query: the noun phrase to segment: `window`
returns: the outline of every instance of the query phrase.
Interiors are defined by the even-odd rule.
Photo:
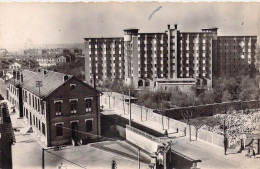
[[[71,113],[73,114],[77,113],[77,101],[76,100],[72,100],[71,103]]]
[[[41,123],[39,119],[38,123],[39,122],[38,128],[39,126],[39,131],[41,131]]]
[[[40,111],[40,99],[37,99],[38,107],[38,111]]]
[[[42,123],[42,132],[45,136],[45,125],[46,124]]]
[[[37,116],[35,122],[36,120],[36,128],[38,128],[38,119]]]
[[[76,84],[70,84],[70,88],[73,90],[74,88],[75,90]]]
[[[37,98],[35,97],[34,96],[35,109],[38,110],[37,102]]]
[[[55,104],[55,108],[56,116],[60,116],[61,114],[61,104],[63,103],[60,102],[56,102]]]
[[[92,126],[93,120],[92,119],[90,120],[86,120],[86,132],[90,132],[93,131],[93,127]]]
[[[88,113],[92,111],[92,99],[86,99],[86,113]]]
[[[32,98],[33,106],[34,108],[34,96],[32,94]]]
[[[56,136],[63,136],[63,124],[61,123],[59,123],[55,125],[56,127]]]

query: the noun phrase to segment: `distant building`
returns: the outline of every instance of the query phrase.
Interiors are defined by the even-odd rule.
[[[14,79],[10,79],[7,92],[7,97],[10,103],[14,105],[19,114],[32,129],[42,142],[47,146],[52,146],[62,144],[69,144],[73,141],[74,142],[82,143],[87,140],[96,139],[100,134],[100,117],[99,102],[100,92],[83,82],[72,76],[56,72],[43,70],[39,72],[34,72],[25,70],[14,74]]]
[[[8,53],[6,49],[0,49],[0,57],[6,57],[7,52]]]
[[[67,57],[63,55],[59,56],[57,58],[57,64],[60,64],[65,63],[69,60],[68,57]]]
[[[11,121],[10,116],[7,105],[6,103],[1,103],[0,106],[0,168],[7,169],[12,169],[12,145],[15,141],[15,137],[14,135]]]
[[[260,73],[260,46],[257,46],[256,51],[256,68],[259,75]]]
[[[22,68],[22,64],[20,62],[16,61],[14,62],[9,65],[9,69],[12,70],[20,70]]]
[[[44,51],[41,49],[27,49],[25,50],[24,51],[24,55],[26,56],[30,56],[35,57],[36,56],[40,56],[44,54]]]
[[[13,59],[14,60],[10,60],[11,59],[7,60],[1,60],[0,65],[1,66],[3,70],[8,71],[18,70],[27,69],[34,69],[38,67],[38,63],[36,61],[32,60],[22,60],[18,61]]]
[[[234,39],[237,39],[236,46],[242,45],[247,51],[244,56],[248,58],[246,63],[250,62],[250,65],[245,65],[251,69],[255,66],[254,62],[255,54],[256,36],[237,36],[225,41],[227,37],[217,36],[217,28],[204,29],[200,32],[180,32],[177,28],[177,24],[173,29],[168,24],[168,28],[165,32],[159,33],[139,33],[139,29],[128,29],[124,30],[124,37],[113,38],[85,38],[85,79],[89,84],[93,84],[93,76],[97,76],[97,81],[101,83],[106,79],[115,79],[123,81],[127,84],[133,84],[135,88],[140,88],[147,87],[151,89],[159,89],[158,84],[164,83],[164,89],[169,89],[174,86],[194,86],[194,81],[197,88],[206,89],[212,87],[213,78],[227,74],[226,68],[220,69],[224,64],[222,59],[224,50],[230,50],[225,52],[230,60],[236,58],[242,60],[243,53],[239,52],[233,52],[233,47],[234,43]],[[229,46],[229,48],[221,48],[224,43]],[[230,62],[226,62],[225,65],[233,65]],[[240,39],[245,39],[242,44]],[[177,84],[182,80],[182,85]],[[232,46],[232,56],[230,55]],[[240,65],[246,66],[241,63]]]
[[[37,57],[36,60],[38,62],[39,66],[44,67],[55,66],[57,63],[56,56],[48,56],[46,57]]]

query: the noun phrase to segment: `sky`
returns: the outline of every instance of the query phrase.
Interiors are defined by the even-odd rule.
[[[83,38],[90,37],[123,37],[123,30],[129,28],[138,28],[142,32],[165,32],[169,23],[174,28],[174,24],[178,24],[178,29],[182,32],[197,32],[204,28],[219,27],[218,35],[256,35],[260,36],[260,2],[242,2],[232,2],[228,3],[220,2],[215,3],[211,2],[184,3],[170,2],[129,2],[125,3],[115,2],[83,3],[20,3],[10,2],[8,3],[0,2],[0,48],[7,48],[8,50],[24,48],[26,42],[30,41],[35,44],[53,44],[76,43],[84,43]]]

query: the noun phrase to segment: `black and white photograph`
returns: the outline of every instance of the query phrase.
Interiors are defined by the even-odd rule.
[[[164,1],[137,1],[119,2],[113,1],[93,2],[39,2],[4,2],[0,0],[0,169],[210,169],[260,169],[260,18],[260,1],[250,2]]]

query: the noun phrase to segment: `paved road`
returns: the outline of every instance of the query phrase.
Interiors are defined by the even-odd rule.
[[[137,160],[129,159],[113,153],[103,151],[99,149],[91,147],[87,145],[81,146],[75,146],[77,147],[69,146],[59,151],[49,150],[45,151],[45,169],[53,169],[58,167],[62,163],[69,169],[87,168],[88,169],[106,169],[111,168],[111,163],[114,159],[117,163],[118,168],[123,169],[135,169],[139,166]],[[13,167],[15,169],[40,169],[42,164],[42,148],[37,139],[35,140],[32,134],[23,134],[20,132],[15,132],[16,142],[12,147]],[[23,123],[23,119],[17,119],[17,115],[11,115],[13,127],[22,129],[24,127]],[[141,164],[141,169],[148,169],[147,164]]]

